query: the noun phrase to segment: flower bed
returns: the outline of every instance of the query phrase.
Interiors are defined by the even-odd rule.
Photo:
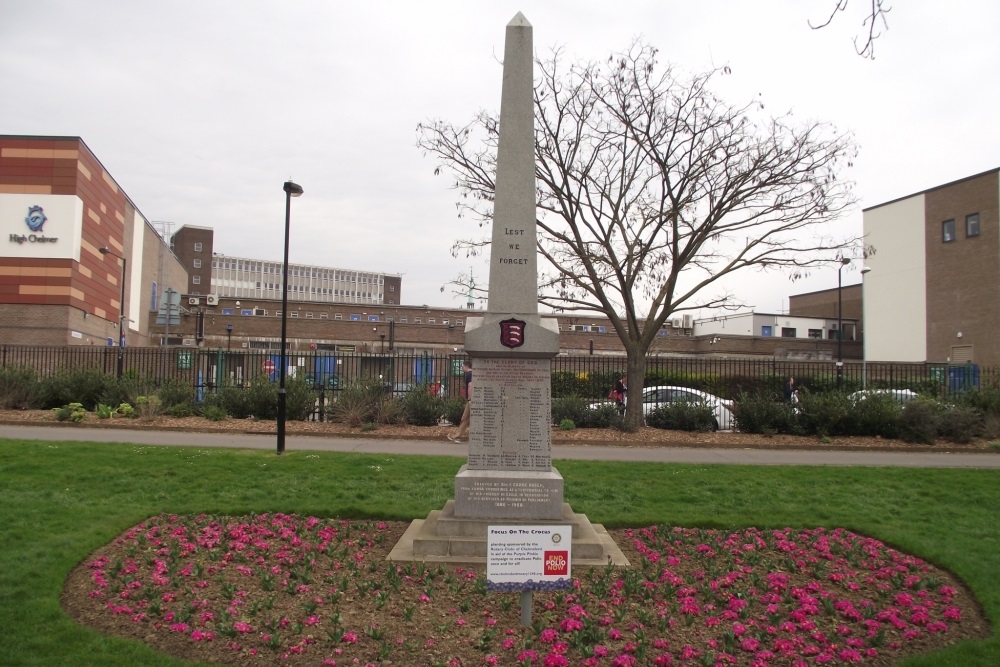
[[[634,567],[575,570],[572,591],[534,594],[532,627],[521,627],[517,593],[487,593],[483,573],[470,569],[384,561],[406,526],[403,522],[359,522],[275,514],[242,517],[158,515],[132,528],[77,568],[67,581],[63,605],[79,621],[110,634],[128,636],[185,659],[236,664],[351,665],[585,665],[589,666],[886,664],[963,639],[986,637],[989,629],[974,600],[952,576],[875,540],[840,529],[727,531],[657,527],[611,531]]]

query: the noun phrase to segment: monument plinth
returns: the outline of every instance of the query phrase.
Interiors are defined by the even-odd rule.
[[[443,510],[431,512],[426,520],[415,520],[388,558],[392,560],[421,560],[456,563],[485,563],[488,526],[543,522],[572,526],[574,565],[628,564],[626,559],[602,527],[592,525],[586,516],[573,513],[563,496],[564,481],[552,464],[551,419],[551,359],[559,353],[559,331],[554,319],[541,320],[537,306],[537,231],[535,201],[532,26],[519,12],[506,27],[488,301],[485,315],[466,320],[465,349],[473,361],[468,461],[455,476],[455,498]]]

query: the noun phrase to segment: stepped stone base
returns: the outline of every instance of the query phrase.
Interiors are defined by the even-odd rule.
[[[389,561],[409,562],[416,561],[486,567],[488,527],[492,525],[525,525],[525,520],[464,518],[455,516],[455,500],[449,500],[443,509],[430,512],[426,519],[414,520],[388,556]],[[572,529],[572,567],[600,567],[609,564],[629,567],[629,562],[602,525],[592,524],[585,515],[574,513],[568,504],[564,503],[561,519],[544,521],[544,525],[570,525]]]

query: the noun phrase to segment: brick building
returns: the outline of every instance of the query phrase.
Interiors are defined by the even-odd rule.
[[[116,345],[121,338],[119,324],[124,322],[127,345],[149,345],[147,331],[157,300],[157,290],[165,284],[181,288],[188,282],[184,270],[125,192],[79,137],[41,137],[0,135],[0,340],[12,344],[73,345]]]
[[[864,277],[864,314],[867,358],[889,361],[965,362],[987,365],[1000,365],[1000,231],[1000,169],[995,169],[865,209],[863,213],[865,238],[877,251],[866,261],[871,270]]]

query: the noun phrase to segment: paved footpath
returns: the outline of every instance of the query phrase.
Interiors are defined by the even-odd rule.
[[[926,452],[786,450],[683,447],[641,447],[586,445],[554,445],[553,459],[572,460],[609,460],[629,462],[646,462],[757,465],[798,465],[1000,469],[1000,452],[958,453]],[[0,438],[59,441],[88,441],[150,445],[268,449],[276,449],[276,435],[262,435],[119,429],[0,425]],[[328,451],[376,454],[410,454],[467,457],[467,446],[446,441],[304,436],[286,436],[286,451]]]

